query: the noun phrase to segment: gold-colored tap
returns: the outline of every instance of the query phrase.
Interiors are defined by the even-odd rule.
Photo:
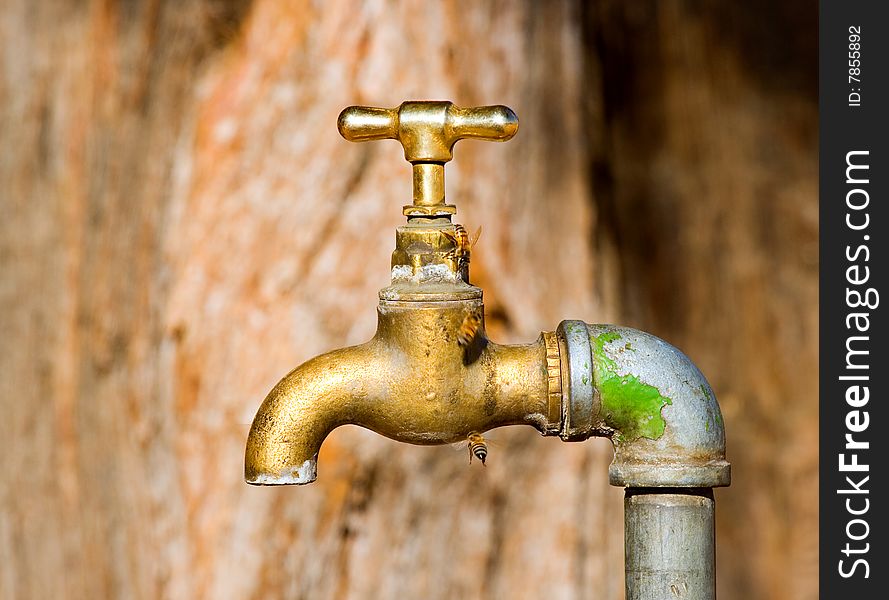
[[[396,139],[403,144],[406,159],[413,165],[414,203],[403,208],[408,222],[397,229],[391,268],[391,285],[380,291],[377,333],[368,343],[320,355],[292,371],[271,391],[257,413],[247,441],[245,475],[247,482],[261,485],[310,483],[316,478],[317,455],[324,438],[340,424],[358,424],[395,440],[417,444],[442,444],[464,440],[498,426],[528,423],[545,435],[557,435],[567,441],[583,440],[595,435],[609,437],[617,449],[610,473],[614,485],[710,487],[729,484],[729,465],[724,459],[724,432],[718,405],[706,380],[682,353],[655,337],[632,329],[565,321],[530,344],[507,346],[494,343],[485,336],[482,290],[469,283],[469,251],[464,230],[450,220],[457,210],[444,199],[444,163],[451,160],[453,146],[459,139],[508,140],[516,134],[519,120],[507,107],[458,108],[450,102],[406,102],[397,108],[349,107],[338,117],[339,132],[349,141]]]

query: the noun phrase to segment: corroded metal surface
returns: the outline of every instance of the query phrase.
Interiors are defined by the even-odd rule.
[[[730,484],[730,465],[725,459],[725,435],[721,411],[708,382],[690,359],[670,344],[650,334],[630,328],[607,325],[589,325],[589,332],[595,367],[596,386],[602,398],[602,412],[600,417],[607,428],[613,431],[611,435],[615,448],[615,458],[609,470],[611,485],[633,487],[718,487]]]
[[[725,437],[721,413],[709,384],[692,362],[680,351],[657,337],[634,329],[609,325],[587,325],[579,321],[563,321],[558,330],[564,349],[562,364],[564,417],[562,438],[569,441],[579,441],[594,435],[609,437],[615,446],[615,456],[609,471],[611,485],[633,487],[716,487],[730,484],[730,465],[725,459]]]
[[[469,253],[462,254],[457,247],[457,230],[459,226],[453,223],[447,218],[428,219],[424,218],[411,218],[408,223],[396,229],[396,247],[392,254],[393,286],[406,279],[414,279],[419,283],[436,277],[436,271],[439,279],[458,279],[465,283],[469,283]]]
[[[715,536],[714,527],[715,505],[711,490],[655,489],[628,489],[625,498],[625,556],[626,600],[715,600]]]

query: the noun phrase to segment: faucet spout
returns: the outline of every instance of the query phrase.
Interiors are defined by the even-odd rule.
[[[380,383],[373,379],[374,370],[366,368],[372,363],[372,348],[366,344],[337,350],[312,359],[288,373],[270,392],[256,414],[248,437],[245,460],[245,479],[249,484],[264,485],[304,484],[313,482],[317,476],[317,456],[323,441],[334,428],[348,422],[356,399],[368,397],[368,391],[377,387]],[[362,377],[354,377],[356,369],[362,372]]]

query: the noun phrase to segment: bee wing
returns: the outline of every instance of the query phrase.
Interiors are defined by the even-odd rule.
[[[495,448],[504,446],[502,441],[498,440],[498,436],[489,433],[485,433],[483,437],[486,445],[495,447]],[[460,441],[449,444],[449,445],[453,450],[467,452],[469,445],[469,439],[465,439]]]
[[[484,436],[486,445],[493,448],[501,448],[504,446],[504,442],[495,435],[491,435],[486,433]]]
[[[482,231],[482,226],[479,226],[475,232],[469,239],[469,245],[472,249],[478,241],[481,235]]]

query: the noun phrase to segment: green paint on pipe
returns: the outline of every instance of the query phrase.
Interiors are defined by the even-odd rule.
[[[647,384],[634,375],[621,375],[617,373],[617,363],[605,352],[605,345],[622,337],[616,332],[605,332],[597,336],[590,336],[594,363],[594,380],[600,395],[605,422],[617,431],[616,440],[629,442],[642,437],[655,440],[662,436],[665,430],[666,424],[661,412],[664,406],[672,403],[671,399],[662,396],[657,388]]]
[[[708,388],[704,384],[700,384],[699,387],[701,391],[707,399],[708,401],[712,402],[712,397],[711,393]],[[717,424],[722,425],[722,417],[717,406],[714,417]],[[709,432],[709,421],[706,428]]]
[[[712,398],[710,393],[704,384],[700,384],[699,387],[701,391],[707,399],[708,401],[712,401]]]

